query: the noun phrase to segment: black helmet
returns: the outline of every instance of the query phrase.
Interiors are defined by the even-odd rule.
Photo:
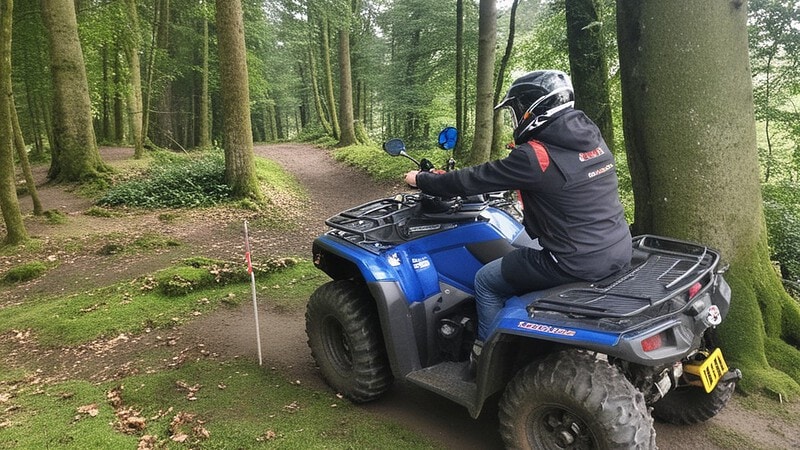
[[[574,92],[569,76],[563,72],[555,70],[541,70],[528,73],[514,80],[505,97],[494,109],[508,107],[511,112],[515,138],[540,127],[549,120],[554,113],[574,106]]]

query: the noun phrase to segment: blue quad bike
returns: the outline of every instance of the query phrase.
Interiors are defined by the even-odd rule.
[[[675,424],[694,424],[715,416],[732,396],[740,371],[728,368],[711,334],[730,309],[730,289],[723,277],[719,253],[704,246],[657,236],[634,237],[631,268],[599,282],[581,282],[510,298],[493,323],[473,376],[466,370],[477,327],[473,282],[478,268],[521,245],[536,245],[518,221],[516,205],[500,194],[460,198],[435,198],[419,192],[376,200],[345,211],[325,221],[331,229],[313,241],[313,264],[333,279],[313,292],[306,309],[306,332],[313,357],[328,385],[355,403],[373,401],[389,389],[394,379],[405,380],[465,406],[476,419],[488,397],[503,390],[499,405],[500,434],[507,448],[556,449],[656,448],[652,417]],[[383,144],[387,154],[408,156],[403,141],[396,138]],[[450,127],[440,134],[440,146],[451,149],[457,132]],[[426,171],[434,166],[424,159],[417,164]]]

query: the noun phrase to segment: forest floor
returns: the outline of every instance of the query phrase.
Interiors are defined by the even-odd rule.
[[[21,198],[28,233],[42,241],[41,258],[59,262],[58,266],[35,281],[0,291],[0,307],[24,301],[29,296],[78,292],[153,273],[193,254],[232,261],[243,260],[242,211],[223,208],[175,213],[179,219],[164,223],[157,217],[165,211],[138,212],[110,218],[85,215],[92,203],[67,186],[45,184],[46,167],[36,167],[37,188],[45,209],[60,211],[68,217],[67,223],[54,225],[30,215],[30,198]],[[335,162],[325,150],[302,144],[256,145],[256,154],[276,161],[297,178],[311,199],[289,231],[250,232],[253,258],[286,257],[291,256],[309,259],[311,240],[325,229],[324,220],[345,208],[394,193],[401,185],[377,184],[361,172]],[[703,424],[681,427],[656,423],[657,443],[661,449],[800,448],[800,433],[796,430],[800,414],[800,402],[778,404],[777,399],[737,395],[718,416]],[[406,383],[397,382],[383,399],[361,406],[375,416],[388,418],[451,449],[488,449],[503,448],[497,429],[496,399],[490,401],[478,420],[471,419],[464,408]],[[154,336],[130,337],[124,345],[100,345],[95,348],[45,350],[23,338],[14,338],[13,351],[0,356],[5,359],[24,358],[35,360],[43,377],[55,380],[78,378],[100,381],[121,375],[142,346],[152,345]],[[257,358],[252,304],[247,303],[234,309],[222,308],[168,331],[177,353],[200,346],[222,358]],[[263,306],[261,329],[265,364],[290,379],[319,390],[328,390],[312,360],[306,342],[303,312],[279,312]],[[180,246],[143,254],[99,255],[103,236],[143,233],[151,229],[180,241]],[[100,154],[111,165],[122,164],[132,157],[132,149],[103,147]],[[0,272],[23,261],[21,256],[0,256]],[[5,334],[1,340],[13,339]]]

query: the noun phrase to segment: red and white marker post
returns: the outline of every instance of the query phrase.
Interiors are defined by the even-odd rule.
[[[247,270],[250,275],[251,281],[251,288],[255,322],[258,354],[259,366],[263,366],[262,357],[260,331],[258,311],[257,306],[255,277],[252,265],[247,222],[245,219],[244,224],[245,250],[246,250],[245,257],[247,265]]]

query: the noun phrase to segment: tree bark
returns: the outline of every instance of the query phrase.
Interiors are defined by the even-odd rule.
[[[34,178],[32,174],[26,147],[16,111],[15,101],[12,93],[10,104],[10,115],[12,123],[14,144],[19,161],[21,170],[26,181],[26,188],[31,197],[34,215],[38,216],[43,214],[43,210]]]
[[[466,130],[465,125],[464,103],[465,101],[464,82],[464,0],[457,0],[456,7],[456,57],[455,72],[455,115],[456,127],[461,137]],[[453,153],[456,159],[461,159],[464,155],[465,151],[463,143],[463,137],[457,140]]]
[[[610,150],[614,153],[614,129],[609,96],[608,69],[605,53],[602,19],[598,14],[597,0],[569,0],[565,2],[570,68],[576,98],[576,108],[582,110],[596,123]]]
[[[218,33],[218,55],[220,63],[220,79],[222,99],[224,131],[225,169],[225,181],[232,188],[234,196],[241,198],[252,198],[258,200],[262,199],[255,171],[249,97],[248,74],[242,10],[240,0],[216,0],[216,26]]]
[[[352,75],[351,71],[350,58],[349,30],[346,25],[338,33],[339,39],[338,48],[339,64],[340,68],[339,85],[340,127],[340,137],[337,146],[342,147],[353,145],[357,143],[354,124],[353,101]]]
[[[732,366],[740,368],[745,375],[739,387],[749,390],[765,387],[785,395],[800,393],[800,354],[797,349],[800,339],[800,307],[785,292],[770,262],[760,189],[751,76],[748,53],[746,4],[740,0],[725,2],[674,2],[618,0],[617,16],[623,103],[624,132],[635,197],[635,233],[655,233],[699,242],[718,248],[732,269],[725,275],[733,291],[731,311],[719,330],[722,349]]]
[[[493,83],[495,56],[496,32],[496,0],[480,0],[479,11],[479,35],[478,58],[476,89],[475,120],[475,131],[473,143],[469,159],[469,165],[479,164],[489,160],[492,142],[493,122]]]
[[[128,103],[131,125],[131,131],[134,148],[134,158],[138,159],[142,157],[144,153],[143,100],[142,93],[142,84],[139,51],[141,44],[139,25],[139,21],[137,9],[136,0],[126,0],[129,32],[129,42],[124,46],[130,72],[130,89]]]
[[[515,23],[517,8],[520,0],[513,0],[510,11],[508,36],[505,51],[501,59],[500,65],[497,72],[496,82],[493,99],[493,105],[497,105],[500,101],[503,91],[504,80],[506,75],[506,69],[513,49],[515,33]],[[505,152],[505,147],[502,141],[502,127],[503,123],[501,110],[496,110],[493,114],[493,134],[491,150],[491,159],[497,159],[503,156]]]
[[[211,131],[209,109],[210,98],[209,97],[209,38],[208,19],[204,16],[203,23],[203,52],[200,107],[200,128],[199,132],[200,138],[200,148],[211,148]]]
[[[326,19],[321,20],[321,36],[323,59],[323,63],[325,75],[326,98],[328,102],[330,115],[330,122],[334,138],[338,140],[340,136],[340,131],[339,120],[337,116],[337,111],[333,83],[332,69],[330,55],[329,21]]]
[[[28,238],[22,217],[16,192],[15,177],[13,158],[13,131],[11,113],[12,104],[11,81],[11,49],[13,0],[0,0],[0,206],[6,228],[6,235],[3,241],[4,244],[15,245],[25,242]]]
[[[41,8],[43,21],[47,30],[53,86],[53,131],[52,160],[48,177],[56,181],[79,182],[97,177],[109,170],[100,157],[93,128],[90,98],[84,60],[79,38],[75,10],[72,2],[41,0]]]

